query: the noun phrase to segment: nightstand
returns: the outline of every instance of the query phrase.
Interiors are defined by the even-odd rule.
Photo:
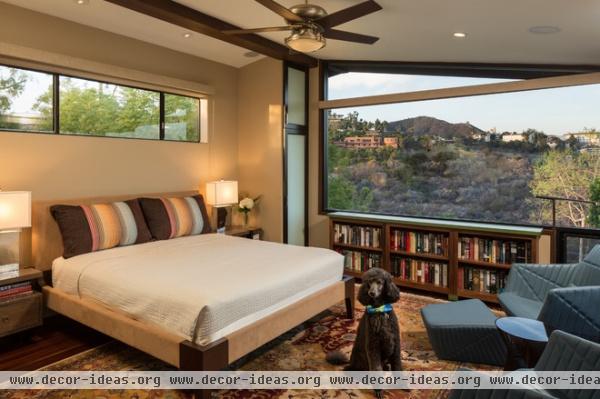
[[[225,234],[228,235],[247,238],[251,239],[260,240],[262,239],[263,230],[260,228],[254,227],[234,226],[230,226],[226,228]]]
[[[42,272],[32,268],[21,269],[13,273],[0,274],[0,337],[1,337],[42,325],[42,313],[43,309],[42,296],[40,289],[43,276]],[[9,290],[12,292],[7,296]],[[31,286],[31,290],[27,289]]]

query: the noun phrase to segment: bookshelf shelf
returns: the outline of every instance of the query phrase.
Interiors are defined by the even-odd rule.
[[[495,268],[510,270],[511,266],[510,264],[495,263],[482,261],[478,261],[462,259],[458,259],[458,262],[461,264],[472,266],[482,267]]]
[[[511,267],[511,263],[500,263],[506,261],[536,263],[538,259],[538,243],[543,230],[498,225],[496,232],[493,225],[486,225],[484,230],[477,224],[428,220],[426,224],[419,223],[413,218],[404,218],[337,213],[330,215],[330,247],[346,256],[345,273],[357,277],[374,265],[383,268],[394,275],[394,281],[398,286],[446,295],[450,298],[474,298],[493,303],[499,303],[496,294],[490,292],[500,292]],[[488,258],[497,262],[476,260]],[[377,245],[369,246],[364,243]]]
[[[402,279],[397,277],[393,279],[397,285],[412,288],[421,289],[437,293],[448,294],[450,291],[448,287],[440,286],[432,284],[417,282],[409,280]]]
[[[421,259],[431,260],[444,262],[448,262],[449,258],[446,256],[432,254],[422,253],[416,253],[404,251],[396,250],[390,250],[390,254],[392,255],[396,255],[406,257],[413,257]]]
[[[382,252],[384,250],[381,248],[364,246],[348,244],[336,243],[332,244],[336,247],[351,249],[361,250],[370,251]]]

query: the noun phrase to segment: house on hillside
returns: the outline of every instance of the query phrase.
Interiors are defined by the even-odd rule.
[[[386,147],[398,148],[398,138],[396,137],[384,137],[383,142],[383,146]]]
[[[525,141],[526,139],[523,134],[519,133],[514,133],[506,132],[502,134],[502,141],[505,142],[516,142]]]
[[[379,136],[374,136],[355,136],[345,137],[341,145],[342,147],[349,148],[377,148],[381,146],[381,141]]]
[[[595,131],[591,131],[572,133],[567,133],[563,135],[563,139],[566,141],[571,138],[575,138],[580,144],[588,146],[600,146],[600,132]]]

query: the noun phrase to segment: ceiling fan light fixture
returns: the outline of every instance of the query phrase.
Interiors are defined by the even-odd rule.
[[[304,28],[302,29],[294,30],[290,36],[285,39],[285,42],[288,47],[296,51],[304,53],[308,53],[316,51],[322,48],[326,45],[326,39],[318,30],[309,28]]]

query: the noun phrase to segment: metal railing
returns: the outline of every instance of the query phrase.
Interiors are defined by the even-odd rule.
[[[574,227],[567,227],[557,226],[556,219],[556,209],[557,201],[575,202],[593,205],[597,204],[597,202],[585,200],[561,197],[547,196],[536,196],[537,199],[548,200],[552,202],[552,225],[550,229],[553,237],[552,244],[556,262],[562,263],[577,262],[582,260],[585,255],[595,244],[600,243],[600,229],[596,228]],[[569,239],[576,239],[577,243],[575,244],[576,248],[573,248],[573,242]]]

